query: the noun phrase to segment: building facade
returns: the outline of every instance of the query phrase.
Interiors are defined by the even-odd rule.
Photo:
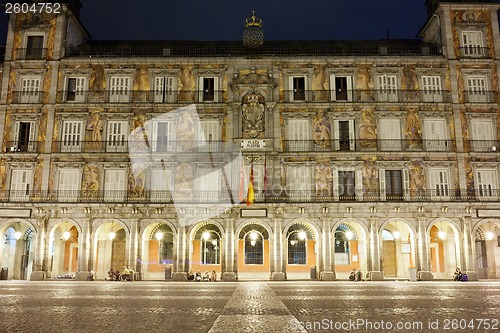
[[[422,280],[451,278],[457,266],[474,278],[500,278],[499,101],[500,34],[497,15],[500,5],[490,1],[427,1],[429,18],[416,40],[263,42],[262,23],[255,15],[247,19],[244,42],[117,42],[91,40],[79,20],[79,1],[63,2],[59,13],[11,14],[0,83],[0,233],[5,241],[0,248],[0,266],[6,268],[8,279],[42,279],[70,273],[83,280],[92,271],[102,280],[110,268],[119,269],[126,264],[143,279],[164,279],[166,271],[176,279],[185,279],[187,271],[215,271],[225,279],[345,279],[351,270],[358,267],[369,279],[410,278],[414,270]]]

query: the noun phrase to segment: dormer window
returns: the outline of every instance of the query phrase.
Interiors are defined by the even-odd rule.
[[[486,51],[484,47],[483,39],[483,35],[482,31],[462,31],[461,38],[461,42],[462,56],[467,57],[486,57]]]
[[[42,35],[28,35],[26,41],[26,46],[25,50],[24,59],[29,60],[43,59],[44,55],[44,50],[43,45],[44,47],[44,36]]]

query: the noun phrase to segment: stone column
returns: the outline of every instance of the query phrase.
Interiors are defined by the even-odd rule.
[[[500,258],[498,258],[495,254],[497,246],[497,239],[495,238],[491,240],[486,240],[486,244],[487,268],[487,278],[490,279],[496,279],[500,278]]]
[[[274,246],[273,253],[270,254],[272,258],[274,253],[274,263],[275,261],[274,267],[275,271],[272,272],[271,277],[272,280],[285,280],[286,272],[286,263],[283,254],[284,248],[283,244],[282,225],[282,218],[274,218]]]
[[[224,243],[224,251],[221,252],[221,256],[225,253],[225,257],[223,263],[221,280],[225,281],[236,281],[237,277],[237,265],[235,265],[235,260],[237,260],[237,256],[235,254],[234,218],[225,218],[226,226],[225,224],[226,232],[226,239]]]
[[[128,261],[128,267],[133,270],[137,272],[137,265],[139,257],[138,248],[139,229],[138,220],[136,219],[130,219],[130,241]]]
[[[429,241],[426,230],[426,223],[424,219],[420,217],[417,217],[418,229],[417,227],[418,237],[418,250],[420,261],[417,265],[417,279],[425,281],[434,279],[433,277],[430,264]]]
[[[463,241],[460,245],[460,249],[461,253],[463,271],[468,275],[468,281],[478,281],[478,275],[475,269],[475,259],[473,242],[472,225],[472,220],[470,216],[467,216],[462,219]]]
[[[174,265],[175,270],[171,277],[175,281],[187,281],[187,272],[189,265],[186,264],[189,257],[188,252],[190,247],[189,244],[190,239],[187,239],[187,229],[184,223],[179,225],[178,232],[176,261],[176,265]]]
[[[33,271],[31,275],[30,280],[35,281],[39,281],[44,280],[47,275],[46,272],[46,264],[47,260],[46,247],[46,233],[47,225],[49,220],[50,212],[42,212],[42,214],[36,218],[37,231],[36,236],[34,247],[35,247],[34,256],[34,266]]]
[[[370,226],[369,230],[370,234],[370,246],[371,266],[371,270],[367,273],[366,278],[373,281],[383,280],[383,273],[381,272],[380,259],[380,246],[378,226],[377,220],[370,216]]]
[[[322,267],[320,267],[320,272],[321,270],[320,276],[321,280],[336,280],[335,270],[334,272],[335,267],[332,258],[332,249],[331,242],[332,238],[331,233],[331,227],[329,223],[327,218],[322,218],[322,229],[323,229],[321,234],[322,238]]]

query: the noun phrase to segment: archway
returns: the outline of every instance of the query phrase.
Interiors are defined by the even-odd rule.
[[[144,231],[142,240],[143,244],[143,254],[141,260],[142,273],[144,279],[164,279],[165,269],[168,265],[172,272],[176,261],[176,246],[175,242],[176,236],[170,225],[163,222],[158,222],[149,225]]]
[[[78,269],[78,229],[70,222],[65,221],[57,224],[50,233],[49,242],[50,270],[50,276],[53,277],[67,275],[71,275],[75,276]]]
[[[105,222],[98,227],[95,233],[94,244],[94,259],[94,270],[98,279],[103,279],[107,277],[107,273],[110,269],[122,271],[123,267],[127,265],[127,258],[126,254],[127,242],[127,233],[124,227],[121,223],[113,221]]]
[[[239,233],[238,238],[238,279],[269,279],[270,273],[270,252],[269,231],[261,225],[253,223],[244,226]]]
[[[475,232],[475,269],[480,279],[493,279],[500,278],[500,253],[500,222],[494,219],[482,220],[476,227]]]
[[[307,279],[311,278],[310,273],[311,266],[317,266],[317,261],[316,238],[315,233],[307,223],[298,222],[291,225],[286,232],[286,265],[287,279]]]
[[[458,241],[459,237],[457,228],[448,220],[444,219],[439,219],[428,228],[431,265],[431,270],[435,279],[450,279],[461,261],[460,254],[460,245]]]
[[[364,275],[367,271],[367,267],[366,232],[361,221],[354,219],[343,219],[335,224],[332,231],[332,249],[334,261],[334,269],[337,279],[347,279],[350,272],[354,269],[359,269]]]
[[[195,272],[210,272],[214,269],[219,277],[222,270],[222,255],[221,246],[223,243],[222,232],[214,223],[202,223],[193,230],[191,245],[191,269]]]
[[[33,254],[34,233],[31,227],[21,222],[18,222],[9,226],[5,229],[2,253],[2,267],[7,269],[7,279],[26,280],[30,277],[33,268],[34,252]]]
[[[382,241],[381,248],[381,268],[385,277],[402,278],[409,278],[409,268],[415,266],[414,232],[406,221],[395,219],[391,219],[382,226],[381,237]]]

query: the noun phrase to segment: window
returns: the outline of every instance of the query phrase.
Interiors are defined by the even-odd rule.
[[[26,50],[25,59],[28,60],[32,60],[41,59],[45,56],[43,51],[45,50],[43,49],[44,43],[44,36],[42,35],[29,35],[31,36],[27,36],[26,45]]]
[[[309,151],[310,137],[310,127],[308,119],[289,119],[287,127],[288,131],[288,147],[290,151]]]
[[[294,231],[289,235],[288,240],[288,265],[307,265],[307,238],[302,235],[306,232]]]
[[[263,251],[264,246],[262,236],[254,231],[249,233],[245,237],[245,258],[244,256],[245,265],[263,265],[263,255],[264,249]]]
[[[496,170],[480,169],[476,171],[476,180],[475,178],[476,184],[476,195],[482,197],[497,197],[498,193],[497,183]]]
[[[389,200],[396,201],[410,198],[409,197],[409,174],[407,169],[399,170],[388,170],[380,169],[379,174],[380,190],[380,194],[381,200]]]
[[[350,201],[355,199],[355,171],[338,171],[338,186],[339,200],[344,201]]]
[[[159,242],[159,264],[169,264],[173,263],[174,257],[174,247],[173,236],[172,232],[165,227],[164,227],[157,230],[163,233],[163,238]]]
[[[481,103],[490,102],[487,93],[487,81],[485,76],[467,76],[467,101],[473,103]]]
[[[12,170],[11,174],[10,193],[10,198],[16,201],[28,201],[30,198],[31,191],[33,187],[33,170]]]
[[[352,101],[353,99],[352,80],[352,76],[336,75],[332,75],[330,79],[331,91],[331,97],[332,101]]]
[[[429,169],[429,187],[431,191],[431,197],[437,197],[446,198],[450,196],[449,174],[448,170],[440,169]]]
[[[201,264],[206,265],[216,265],[220,264],[220,246],[221,242],[218,236],[215,232],[210,232],[206,231],[201,238]],[[208,235],[207,239],[204,235]]]
[[[154,80],[154,103],[175,103],[177,99],[177,94],[176,90],[177,86],[176,78],[171,76],[157,76]]]
[[[83,121],[63,121],[62,126],[62,133],[61,152],[80,152],[82,149],[82,137]]]
[[[300,101],[306,101],[306,77],[302,76],[292,76],[294,77],[289,77],[289,102]]]
[[[35,140],[35,121],[19,121],[15,123],[14,136],[14,146],[8,148],[10,149],[14,148],[18,151],[25,152],[36,152],[37,146]]]
[[[210,202],[217,201],[219,198],[221,189],[221,170],[212,168],[202,168],[198,170],[197,185],[198,199],[203,202]]]
[[[109,95],[109,103],[125,103],[130,102],[130,98],[131,94],[130,89],[130,78],[121,76],[110,76]]]
[[[402,151],[401,128],[401,120],[398,118],[383,118],[379,120],[379,129],[378,134],[380,142],[379,147],[381,151]]]
[[[80,189],[80,178],[81,178],[79,169],[59,169],[59,178],[58,195],[59,199],[66,201],[76,201],[78,197],[78,193]]]
[[[443,95],[441,83],[441,76],[422,76],[422,102],[443,102]]]
[[[311,194],[311,168],[308,166],[289,166],[287,171],[287,180],[288,196],[292,198],[305,199],[309,199]]]
[[[127,152],[128,121],[109,121],[107,128],[107,133],[106,152]]]
[[[170,189],[172,178],[172,171],[169,169],[152,169],[150,175],[150,196],[152,201],[163,201],[170,197]]]
[[[462,31],[462,51],[463,49],[462,56],[479,57],[484,56],[483,45],[483,37],[481,31]]]
[[[200,128],[201,130],[198,137],[198,143],[196,146],[201,150],[214,152],[219,151],[222,146],[220,146],[221,136],[221,129],[220,122],[215,120],[202,120],[200,123]]]
[[[378,101],[398,102],[398,95],[397,76],[393,75],[379,75],[378,78]]]
[[[41,81],[39,77],[26,77],[21,79],[21,88],[20,103],[40,103],[41,91],[40,85]]]
[[[354,119],[348,120],[334,120],[334,144],[335,150],[347,151],[350,150],[355,150],[356,145],[355,144],[356,140],[355,139],[355,133]]]
[[[85,102],[86,90],[86,77],[67,77],[66,100],[68,102],[76,102],[80,103]]]
[[[199,102],[219,102],[219,79],[216,77],[199,77],[199,96],[198,98]]]
[[[173,131],[173,121],[154,121],[152,127],[152,137],[153,141],[152,144],[152,148],[153,152],[166,152],[174,150]]]
[[[471,133],[472,147],[471,147],[473,151],[481,151],[485,152],[498,150],[497,143],[494,136],[493,127],[494,129],[492,120],[484,119],[471,119]]]
[[[104,176],[105,180],[104,187],[104,199],[108,201],[124,201],[126,197],[126,170],[113,169],[105,170]]]
[[[355,234],[350,230],[348,226],[342,223],[335,231],[335,265],[350,265],[350,241],[347,236],[348,231],[353,235]]]
[[[447,132],[448,132],[445,119],[424,119],[423,123],[424,125],[424,149],[427,151],[446,151],[449,147],[447,139]]]

